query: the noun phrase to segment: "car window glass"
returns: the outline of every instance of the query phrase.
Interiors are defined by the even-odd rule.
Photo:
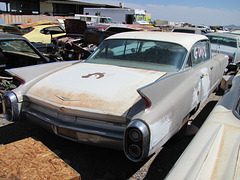
[[[60,27],[56,26],[51,26],[53,27],[49,27],[42,29],[40,32],[43,34],[47,34],[45,35],[51,34],[55,34],[64,33],[64,32]]]
[[[29,27],[27,28],[22,28],[21,31],[25,34],[32,32],[34,29],[33,27]]]
[[[217,44],[224,45],[232,47],[235,47],[236,49],[237,45],[237,40],[232,38],[225,37],[209,36],[207,37],[210,39],[211,43]]]
[[[37,58],[40,58],[35,52],[28,44],[26,41],[20,40],[8,40],[10,41],[4,40],[6,41],[0,41],[0,50],[4,53],[12,53],[22,55],[29,56]]]
[[[111,39],[109,40],[105,40],[93,54],[89,58],[86,62],[92,63],[96,63],[116,65],[123,66],[140,68],[156,70],[167,71],[172,72],[177,71],[181,69],[187,53],[187,50],[182,46],[178,44],[166,42],[147,40],[115,39]]]
[[[194,45],[191,51],[191,55],[192,65],[194,66],[199,64],[207,60],[209,60],[210,56],[210,54],[209,43],[206,41],[201,41],[203,42],[199,42]]]

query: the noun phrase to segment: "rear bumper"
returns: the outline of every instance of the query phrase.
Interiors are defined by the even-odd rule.
[[[95,122],[88,119],[80,118],[73,116],[68,116],[71,122],[62,120],[61,118],[56,118],[49,116],[45,114],[40,111],[38,111],[31,109],[27,109],[29,110],[24,111],[24,115],[26,116],[28,120],[32,121],[48,130],[52,131],[59,136],[64,138],[82,143],[94,145],[104,147],[118,149],[123,150],[123,139],[125,127],[120,126],[116,126],[108,124]]]

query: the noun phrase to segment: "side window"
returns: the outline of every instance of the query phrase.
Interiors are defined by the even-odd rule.
[[[45,28],[41,30],[40,33],[48,35],[46,34],[50,34],[50,32],[48,28]]]
[[[192,47],[191,54],[192,65],[194,66],[199,64],[207,60],[209,60],[210,56],[210,47],[208,42],[206,41],[201,41],[203,42],[198,42]]]

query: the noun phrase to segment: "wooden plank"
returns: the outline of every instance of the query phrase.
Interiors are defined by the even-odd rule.
[[[0,178],[13,179],[63,179],[80,180],[81,178],[79,173],[78,173],[44,145],[42,143],[31,138],[28,138],[18,141],[5,145],[0,146]]]

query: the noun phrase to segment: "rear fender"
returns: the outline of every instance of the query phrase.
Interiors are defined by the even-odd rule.
[[[13,90],[15,94],[19,97],[18,100],[19,101],[23,100],[22,99],[20,96],[20,95],[25,94],[28,89],[34,84],[45,77],[53,73],[62,69],[70,66],[75,64],[81,61],[64,61],[60,62],[56,62],[43,64],[38,65],[30,66],[19,68],[9,69],[5,71],[10,74],[12,76],[22,80],[23,84],[22,84],[17,88]],[[21,85],[25,84],[24,85],[24,86]]]
[[[154,83],[139,89],[138,90],[139,94],[143,97],[147,98],[151,103],[151,107],[144,112],[140,118],[148,124],[150,131],[150,154],[162,146],[166,142],[179,130],[182,125],[184,119],[199,103],[199,97],[197,92],[199,92],[199,83],[195,77],[193,71],[187,71],[168,76]]]

